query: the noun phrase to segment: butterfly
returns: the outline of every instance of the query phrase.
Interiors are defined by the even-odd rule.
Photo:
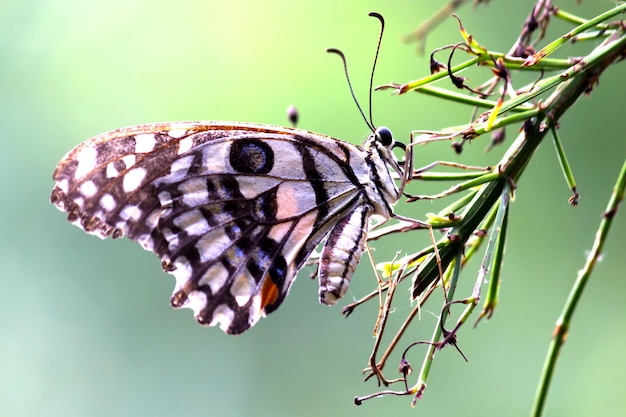
[[[389,129],[378,127],[361,147],[302,129],[259,124],[222,122],[177,122],[140,125],[107,132],[79,144],[58,163],[53,175],[55,184],[50,201],[67,214],[68,221],[101,238],[126,236],[158,256],[165,271],[175,276],[176,284],[170,302],[174,308],[189,307],[200,324],[219,327],[229,334],[241,334],[282,304],[298,272],[317,246],[325,239],[318,264],[319,298],[322,304],[333,305],[345,294],[365,246],[368,230],[373,221],[384,222],[394,216],[393,207],[402,194],[402,184],[397,186],[393,178],[404,178],[405,163],[395,156],[392,148],[406,146],[395,141]]]

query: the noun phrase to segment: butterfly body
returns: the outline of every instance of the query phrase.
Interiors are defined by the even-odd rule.
[[[259,124],[220,122],[179,122],[142,125],[112,131],[95,137],[77,146],[60,161],[53,175],[56,184],[50,199],[59,209],[68,213],[68,220],[88,232],[102,238],[127,236],[161,258],[164,270],[175,275],[176,285],[171,301],[173,307],[190,307],[199,323],[218,326],[224,331],[235,334],[243,332],[282,303],[298,271],[319,243],[326,238],[319,263],[320,302],[333,305],[345,292],[362,253],[371,219],[377,217],[384,222],[393,215],[392,207],[401,195],[390,172],[402,173],[402,167],[391,151],[393,144],[391,137],[372,135],[362,147],[304,130]]]

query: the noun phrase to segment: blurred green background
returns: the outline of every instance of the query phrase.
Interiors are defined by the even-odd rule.
[[[3,131],[0,164],[2,187],[0,257],[3,300],[0,306],[0,414],[4,416],[369,416],[528,415],[555,320],[589,248],[626,151],[624,111],[624,63],[610,68],[590,97],[583,98],[562,120],[560,131],[582,193],[579,208],[566,205],[569,194],[550,143],[541,146],[520,182],[512,209],[500,304],[493,319],[474,329],[463,327],[458,338],[469,364],[450,348],[438,353],[425,396],[412,411],[409,398],[389,397],[354,407],[353,397],[378,390],[373,381],[363,384],[361,373],[370,351],[377,306],[373,304],[343,319],[339,307],[329,308],[317,304],[317,283],[304,271],[281,309],[242,336],[230,337],[215,328],[198,327],[189,310],[171,311],[168,301],[175,281],[161,270],[158,259],[130,241],[101,241],[70,225],[48,201],[55,164],[71,147],[98,133],[124,126],[157,121],[207,119],[286,124],[285,108],[294,103],[301,112],[300,127],[358,143],[369,133],[349,95],[338,58],[324,53],[326,47],[339,47],[347,54],[357,94],[366,102],[367,86],[378,26],[366,13],[375,9],[386,17],[387,27],[376,78],[377,83],[402,82],[428,74],[427,60],[400,39],[441,6],[435,1],[211,1],[4,1],[0,18],[0,125]],[[626,216],[620,211],[600,262],[578,309],[552,384],[546,416],[625,415],[626,329],[624,242]],[[468,121],[469,109],[416,94],[397,97],[384,92],[374,94],[374,122],[390,127],[405,142],[411,129],[435,129]],[[533,2],[494,1],[486,7],[459,9],[465,27],[491,50],[509,50]],[[497,161],[502,149],[486,155],[487,138],[481,138],[456,157],[445,143],[417,149],[419,165],[438,159],[487,164]],[[381,244],[374,255],[380,261],[428,241],[423,232]],[[363,262],[346,297],[348,302],[369,292],[376,283],[367,261]],[[408,341],[428,338],[432,331],[441,296],[411,329]],[[460,40],[455,20],[448,19],[428,38],[427,49]],[[585,2],[581,7],[564,0],[557,5],[588,18],[612,6],[612,1]],[[420,217],[437,207],[426,202],[399,209],[402,214]],[[411,308],[406,291],[400,291],[394,317],[400,320]],[[465,296],[475,279],[475,268],[463,275]],[[561,56],[581,54],[587,47],[567,46]],[[410,361],[417,367],[424,350],[416,349]],[[551,33],[556,36],[569,27],[557,22]],[[396,356],[388,365],[388,376],[395,376]]]

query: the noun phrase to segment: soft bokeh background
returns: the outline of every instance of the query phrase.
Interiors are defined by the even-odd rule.
[[[348,93],[339,60],[323,52],[326,47],[341,47],[347,54],[356,91],[364,102],[378,26],[366,13],[376,9],[387,18],[387,30],[377,71],[377,83],[405,81],[427,75],[427,60],[399,40],[440,6],[431,1],[203,1],[37,0],[4,2],[0,19],[0,124],[2,128],[0,162],[2,189],[0,254],[2,298],[0,305],[0,416],[237,416],[524,415],[528,414],[554,323],[587,252],[626,151],[624,139],[624,63],[611,68],[590,97],[582,99],[562,120],[561,133],[582,194],[579,208],[566,205],[569,194],[550,143],[541,146],[521,181],[512,211],[500,304],[493,319],[475,329],[462,328],[459,343],[470,360],[467,364],[450,348],[438,354],[424,399],[412,411],[409,398],[387,397],[355,408],[352,398],[378,389],[371,381],[364,384],[360,373],[371,349],[375,304],[344,320],[338,308],[317,305],[317,283],[302,274],[282,308],[243,336],[231,337],[216,329],[197,326],[189,310],[171,311],[168,300],[175,281],[161,270],[158,259],[130,241],[101,241],[68,224],[48,201],[53,167],[70,148],[93,135],[122,126],[168,120],[216,119],[285,124],[285,107],[295,103],[301,112],[301,127],[359,143],[368,135]],[[620,211],[600,263],[580,305],[554,379],[547,409],[549,416],[626,415],[624,388],[626,334],[624,239],[626,216]],[[374,96],[374,121],[387,125],[404,141],[411,129],[435,129],[469,120],[468,109],[416,94],[399,97],[377,92]],[[458,11],[469,31],[492,50],[508,50],[531,7],[531,1],[495,1],[474,11],[468,6]],[[422,233],[381,244],[375,254],[379,261],[428,241]],[[355,299],[372,289],[375,281],[368,263],[364,261],[346,298]],[[460,162],[494,163],[500,153],[485,154],[486,137],[467,147]],[[459,40],[456,23],[450,18],[428,38],[428,48]],[[612,1],[585,2],[582,6],[563,0],[558,5],[588,18],[612,6]],[[438,308],[436,303],[411,330],[410,341],[430,336]],[[418,163],[455,158],[446,143],[419,149]],[[399,209],[403,214],[420,217],[433,208],[427,203]],[[399,319],[411,309],[403,290],[393,317]],[[476,276],[469,272],[464,277],[466,292]],[[575,55],[584,49],[567,47],[562,54]],[[416,366],[423,351],[416,349],[411,359]],[[387,366],[394,376],[397,358]]]

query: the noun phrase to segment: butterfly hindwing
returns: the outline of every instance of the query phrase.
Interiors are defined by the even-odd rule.
[[[172,306],[192,308],[199,323],[219,326],[228,333],[241,333],[282,303],[298,271],[321,240],[332,231],[330,241],[351,249],[344,239],[356,239],[350,253],[328,246],[320,272],[320,292],[336,294],[324,301],[332,303],[343,293],[360,255],[370,215],[374,212],[387,216],[380,207],[387,203],[372,185],[370,152],[332,138],[297,129],[241,123],[189,122],[140,125],[103,134],[83,143],[68,153],[58,165],[53,176],[56,184],[50,200],[68,214],[68,220],[100,238],[127,236],[159,256],[165,270],[176,277],[176,286],[171,300]],[[345,283],[336,264],[343,259],[349,264]],[[330,274],[338,287],[326,283],[330,264],[335,265]]]

